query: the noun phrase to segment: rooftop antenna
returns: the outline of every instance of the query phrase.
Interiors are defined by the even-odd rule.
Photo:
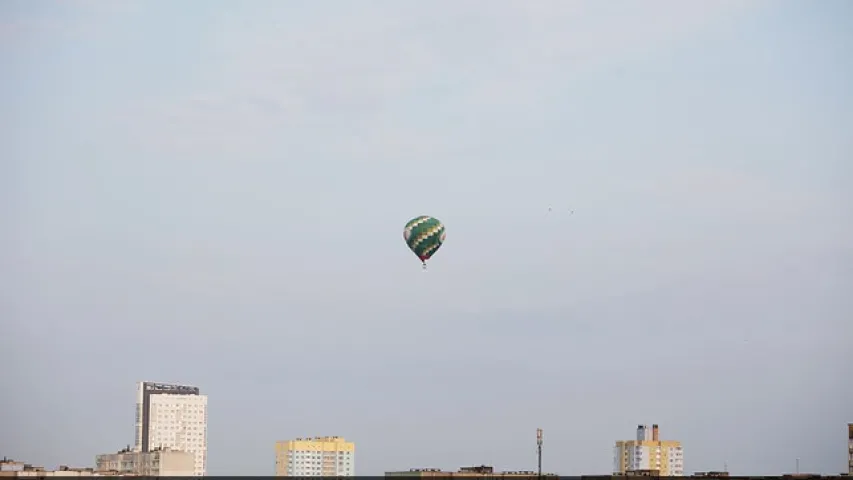
[[[537,444],[538,468],[538,476],[539,480],[543,479],[542,478],[542,453],[543,435],[543,431],[541,428],[537,428],[536,434]]]

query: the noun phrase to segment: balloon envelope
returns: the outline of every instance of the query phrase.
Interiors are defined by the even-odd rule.
[[[415,218],[406,223],[403,234],[403,237],[407,245],[414,254],[423,262],[431,258],[438,250],[444,242],[446,237],[446,233],[444,225],[437,219],[430,216],[423,215]]]

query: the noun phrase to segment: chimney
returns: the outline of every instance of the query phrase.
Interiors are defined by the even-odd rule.
[[[652,427],[652,439],[655,443],[656,442],[660,441],[659,436],[659,427],[657,424],[653,424]]]
[[[639,441],[644,441],[645,439],[645,429],[643,425],[638,425],[637,430],[636,440]]]

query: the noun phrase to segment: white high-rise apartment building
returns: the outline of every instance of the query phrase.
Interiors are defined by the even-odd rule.
[[[202,476],[206,474],[207,446],[207,395],[201,395],[198,387],[150,382],[137,382],[136,429],[134,452],[148,452],[158,449],[168,449],[192,453],[194,457],[194,476]]]

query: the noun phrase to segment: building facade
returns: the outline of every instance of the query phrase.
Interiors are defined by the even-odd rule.
[[[684,476],[683,449],[679,441],[665,440],[660,440],[658,424],[654,424],[650,430],[646,425],[638,425],[636,440],[616,441],[614,452],[614,463],[613,467],[614,475],[624,475],[639,471],[659,471],[661,476]]]
[[[116,472],[121,475],[156,476],[174,476],[178,477],[195,475],[195,457],[192,453],[167,449],[161,449],[144,452],[124,450],[111,454],[96,455],[95,470],[100,472],[109,471]]]
[[[414,468],[404,471],[393,471],[385,472],[385,477],[450,478],[487,478],[491,479],[508,478],[517,480],[526,479],[539,479],[537,472],[531,471],[503,471],[495,472],[493,466],[481,465],[470,467],[461,467],[457,472],[447,471],[443,471],[438,468]],[[543,473],[541,477],[558,478],[557,474],[551,473]]]
[[[136,429],[134,451],[143,452],[166,449],[192,453],[194,457],[194,476],[202,476],[206,474],[207,450],[207,395],[201,395],[198,387],[150,382],[137,382]]]
[[[55,470],[49,470],[39,466],[34,466],[30,464],[4,458],[0,460],[0,478],[5,477],[24,477],[36,479],[50,477],[76,477],[125,476],[114,472],[99,472],[92,468],[74,468],[66,466],[60,466]]]
[[[328,437],[300,438],[287,441],[280,441],[276,443],[276,463],[275,476],[355,476],[355,444],[337,436]]]
[[[853,423],[849,423],[848,426],[848,474],[853,476]]]

